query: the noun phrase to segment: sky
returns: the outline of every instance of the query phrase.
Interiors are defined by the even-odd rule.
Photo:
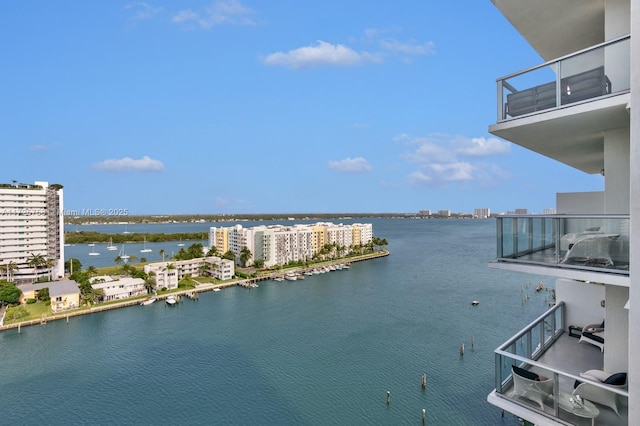
[[[484,206],[497,213],[523,208],[536,213],[555,206],[555,192],[600,191],[605,186],[601,175],[588,175],[490,135],[487,127],[496,122],[496,79],[543,62],[489,0],[463,1],[404,0],[399,2],[287,0],[149,1],[21,1],[0,4],[0,158],[1,183],[46,181],[64,185],[64,210],[115,210],[138,214],[339,213],[411,213],[425,210],[467,213]]]

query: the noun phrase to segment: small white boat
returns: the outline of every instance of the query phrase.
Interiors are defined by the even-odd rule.
[[[156,298],[145,298],[140,304],[140,305],[145,306],[149,305],[155,302],[156,300]]]
[[[171,295],[166,298],[166,303],[169,305],[175,305],[177,302],[176,297],[172,295]]]
[[[297,277],[295,273],[291,272],[287,272],[284,277],[287,280],[293,281],[297,280]]]
[[[101,254],[98,252],[91,252],[87,254],[90,256],[97,256]]]
[[[118,249],[118,247],[114,245],[113,246],[112,238],[110,238],[110,240],[109,245],[105,248],[110,251],[114,251]]]
[[[145,253],[152,252],[152,249],[146,247],[146,237],[144,237],[144,244],[143,249],[140,250],[141,253]]]
[[[285,277],[279,276],[275,278],[274,277],[274,281],[281,282],[285,280],[284,278]]]
[[[480,302],[476,300],[472,301],[471,304],[472,306],[476,306],[479,305]]]
[[[130,256],[125,254],[124,245],[123,243],[123,245],[119,255],[120,259],[126,262],[129,258]]]
[[[219,292],[222,290],[219,288],[214,288],[213,291],[215,292]]]

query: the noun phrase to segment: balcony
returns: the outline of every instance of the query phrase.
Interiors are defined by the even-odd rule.
[[[589,174],[599,173],[604,167],[604,135],[606,131],[628,127],[630,121],[627,107],[630,101],[630,36],[624,36],[501,78],[497,80],[497,122],[489,127],[490,133]]]
[[[519,270],[547,275],[628,286],[629,268],[629,243],[630,223],[628,215],[505,215],[496,218],[497,234],[497,259],[489,265],[499,269]]]
[[[497,80],[498,88],[498,122],[527,115],[558,108],[614,94],[628,91],[630,87],[629,65],[630,35],[583,50],[510,75]]]
[[[590,424],[595,425],[628,425],[628,392],[625,386],[610,386],[579,375],[589,370],[603,370],[603,355],[597,347],[584,343],[564,332],[564,313],[565,305],[561,302],[533,322],[495,350],[495,390],[487,397],[490,403],[538,425]],[[538,375],[539,381],[523,382],[512,370],[512,366],[519,367]],[[588,409],[581,408],[576,401],[576,395],[583,391],[584,404]],[[578,388],[574,388],[580,383],[589,384]]]

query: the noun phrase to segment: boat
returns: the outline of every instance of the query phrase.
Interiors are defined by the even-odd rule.
[[[92,251],[87,254],[90,256],[97,256],[101,253],[95,251],[95,249],[92,250]],[[88,246],[93,247],[95,247],[95,244],[93,243],[89,244],[88,245]]]
[[[152,249],[146,247],[146,235],[144,238],[144,244],[143,249],[140,250],[141,253],[145,253],[152,252]]]
[[[125,254],[124,246],[124,242],[121,249],[119,255],[120,259],[126,262],[129,258],[130,256]]]
[[[293,272],[287,272],[284,277],[287,280],[293,281],[297,280],[297,277],[295,273]]]
[[[274,281],[281,282],[285,280],[285,278],[281,276],[277,276],[279,277],[274,278]]]
[[[110,240],[109,245],[105,248],[110,251],[114,251],[118,249],[117,246],[113,245],[112,238],[110,238]]]
[[[145,298],[140,304],[140,305],[145,306],[149,305],[155,302],[156,300],[156,298]]]
[[[219,288],[214,288],[213,291],[215,292],[219,292],[222,290]]]
[[[539,292],[544,289],[544,283],[541,281],[536,285],[535,290],[537,292]]]
[[[183,244],[180,238],[180,242],[177,244],[180,248],[181,247],[185,246],[184,242]]]
[[[472,301],[471,304],[472,306],[476,306],[479,305],[480,302],[476,300]]]
[[[178,302],[177,301],[175,297],[176,296],[171,295],[166,298],[166,304],[170,305],[174,305]]]

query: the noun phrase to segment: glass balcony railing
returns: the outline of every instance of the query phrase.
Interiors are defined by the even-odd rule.
[[[497,217],[497,262],[526,263],[565,268],[597,271],[629,275],[629,245],[630,223],[628,215],[509,215]]]
[[[588,377],[582,373],[591,370],[602,370],[602,356],[594,361],[579,352],[592,349],[579,344],[577,340],[563,332],[565,306],[562,302],[552,308],[495,350],[495,392],[500,396],[539,415],[561,420],[570,424],[581,419],[591,419],[590,425],[628,425],[628,393],[625,375],[624,384],[608,385],[593,377]],[[558,345],[558,350],[548,350],[554,345]]]
[[[543,64],[510,75],[497,80],[498,98],[498,122],[526,115],[549,110],[613,94],[629,91],[630,87],[630,36],[625,36]]]

